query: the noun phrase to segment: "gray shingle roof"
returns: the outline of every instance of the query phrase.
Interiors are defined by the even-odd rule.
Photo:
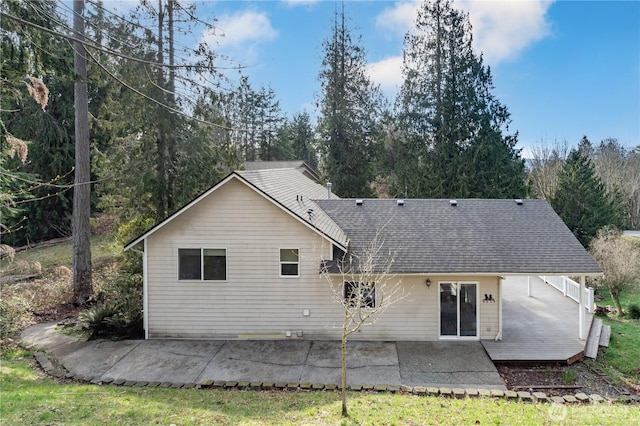
[[[467,273],[496,274],[598,274],[602,271],[595,262],[549,205],[544,200],[524,200],[520,206],[513,200],[467,199],[458,200],[457,206],[451,206],[449,200],[433,199],[407,199],[404,206],[397,206],[397,200],[365,199],[359,207],[353,199],[317,200],[318,204],[346,234],[350,240],[350,253],[362,253],[376,237],[381,245],[379,265],[384,265],[384,259],[392,253],[395,259],[390,271],[396,273]]]
[[[347,237],[341,228],[324,212],[318,206],[315,200],[328,198],[328,189],[310,179],[297,169],[291,168],[282,169],[253,170],[237,171],[239,175],[292,212],[301,219],[308,223],[344,247],[347,245]],[[334,193],[331,198],[338,198]]]
[[[275,169],[292,168],[297,170],[316,182],[319,182],[320,178],[318,172],[312,168],[305,162],[301,160],[296,160],[292,161],[248,161],[244,163],[244,170],[264,170]]]

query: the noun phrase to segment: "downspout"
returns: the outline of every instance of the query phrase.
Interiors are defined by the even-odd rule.
[[[143,325],[145,336],[145,340],[149,340],[148,314],[149,310],[148,309],[148,259],[147,252],[148,254],[147,243],[147,237],[144,240],[143,265]]]
[[[501,275],[498,280],[498,295],[497,299],[498,299],[499,310],[498,321],[499,321],[498,328],[498,333],[495,338],[494,340],[497,341],[501,341],[502,339],[502,325],[503,321],[502,316],[503,307],[502,292],[503,277]]]

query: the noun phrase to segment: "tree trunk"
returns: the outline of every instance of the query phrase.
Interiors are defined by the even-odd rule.
[[[167,137],[168,158],[167,177],[167,189],[166,193],[167,211],[170,214],[175,208],[175,200],[176,166],[177,157],[176,154],[176,117],[174,111],[168,111],[168,130],[170,133]],[[174,26],[174,4],[175,0],[169,0],[167,4],[169,43],[169,74],[167,103],[172,108],[176,108],[175,83],[175,49]]]
[[[74,94],[75,122],[75,168],[72,222],[73,248],[73,289],[75,303],[80,305],[85,304],[93,293],[92,280],[90,238],[91,231],[90,224],[90,157],[88,119],[88,104],[86,54],[83,44],[85,31],[83,12],[85,4],[84,0],[74,0],[74,27],[75,37],[79,40],[74,42],[74,69],[75,73]]]
[[[342,417],[348,417],[347,400],[347,338],[346,329],[343,329],[341,346],[342,352],[341,360],[342,364],[341,390],[342,402]],[[345,326],[346,328],[346,321]]]
[[[618,312],[617,316],[620,318],[624,318],[624,312],[623,312],[619,296],[619,292],[620,291],[616,290],[609,289],[614,303]]]
[[[158,105],[157,116],[158,132],[156,144],[157,144],[157,153],[156,174],[157,178],[156,187],[156,217],[157,221],[163,220],[166,216],[167,209],[166,204],[166,191],[167,187],[166,182],[166,144],[167,146],[165,127],[166,115],[163,105]],[[163,43],[164,13],[162,0],[158,0],[158,63],[163,65],[164,61]],[[158,99],[164,104],[165,95],[162,89],[165,85],[164,80],[164,71],[162,66],[159,66],[157,73]]]

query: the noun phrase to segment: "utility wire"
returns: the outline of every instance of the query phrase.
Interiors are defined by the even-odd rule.
[[[131,86],[122,80],[105,67],[97,60],[93,54],[87,50],[86,52],[93,61],[104,71],[121,84],[131,90],[135,93],[156,104],[168,110],[169,111],[201,123],[225,130],[234,131],[241,131],[243,130],[217,124],[195,117],[189,115],[181,111],[163,103],[145,94]]]
[[[169,65],[137,58],[92,42],[90,41],[82,41],[73,36],[68,35],[39,25],[22,19],[4,12],[0,11],[0,16],[9,19],[55,36],[61,37],[73,42],[78,42],[84,45],[103,52],[109,54],[133,61],[157,67],[180,69],[181,68],[204,68],[204,66],[192,65],[193,64],[183,65]],[[242,66],[235,67],[215,67],[215,69],[236,70],[246,68]]]

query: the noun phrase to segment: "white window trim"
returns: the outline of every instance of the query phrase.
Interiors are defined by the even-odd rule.
[[[184,282],[227,282],[229,277],[228,264],[228,248],[224,247],[178,247],[176,252],[177,266],[176,270],[177,274],[177,281]],[[225,250],[225,280],[204,280],[204,250],[210,250]],[[180,279],[180,250],[200,250],[200,271],[201,279]]]
[[[438,340],[478,341],[480,340],[480,334],[481,329],[480,320],[480,285],[479,281],[455,280],[445,280],[443,281],[438,281],[438,296],[437,294],[438,299],[437,303],[438,307]],[[440,284],[476,284],[476,336],[465,336],[441,335],[441,313],[440,290]],[[459,302],[458,300],[457,313],[457,322],[458,334],[459,332],[459,324],[460,320],[459,309]]]
[[[300,276],[301,263],[300,260],[300,252],[301,252],[300,248],[286,247],[282,247],[278,249],[278,261],[279,259],[278,268],[279,268],[278,272],[280,278],[299,278]],[[298,261],[296,262],[287,261],[283,262],[280,256],[281,250],[297,250],[298,254]],[[296,264],[298,273],[295,275],[282,275],[282,264]]]

